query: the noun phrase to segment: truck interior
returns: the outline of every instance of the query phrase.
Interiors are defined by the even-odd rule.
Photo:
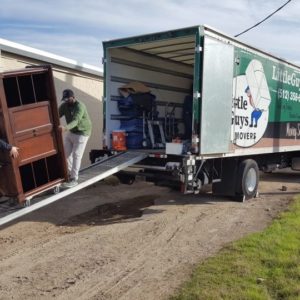
[[[115,47],[107,48],[106,59],[106,70],[110,70],[106,74],[106,144],[111,150],[112,146],[112,136],[114,131],[126,131],[126,149],[141,149],[162,152],[166,152],[166,145],[170,147],[167,151],[171,151],[171,154],[180,154],[186,152],[191,143],[192,129],[192,101],[193,81],[195,54],[195,35],[154,40],[149,42],[134,43]],[[149,88],[151,96],[142,98],[134,97],[128,98],[128,93],[122,93],[123,87],[138,82]],[[177,148],[173,148],[174,141],[181,145]]]

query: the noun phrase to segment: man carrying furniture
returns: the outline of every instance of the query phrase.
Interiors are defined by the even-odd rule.
[[[68,166],[69,178],[68,182],[64,183],[63,187],[70,188],[76,186],[78,183],[78,175],[80,168],[82,158],[86,145],[91,134],[92,126],[91,121],[86,108],[84,104],[76,99],[73,90],[67,89],[63,91],[62,101],[63,101],[59,108],[59,117],[65,117],[67,125],[65,126],[60,125],[59,127],[62,131],[66,133],[64,137],[64,145],[67,162]]]

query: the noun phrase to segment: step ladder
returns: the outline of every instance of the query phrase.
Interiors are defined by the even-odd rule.
[[[49,195],[49,193],[45,195],[42,194],[32,198],[30,206],[26,207],[20,206],[12,207],[7,203],[0,203],[0,226],[12,221],[20,217],[63,198],[72,194],[80,190],[116,173],[142,160],[148,156],[148,154],[144,152],[134,151],[129,151],[125,152],[122,152],[99,161],[86,168],[81,170],[79,174],[79,184],[69,189],[65,189],[53,195]]]
[[[148,131],[152,148],[164,148],[166,143],[165,137],[163,129],[162,122],[157,120],[147,120]],[[155,135],[154,132],[155,128],[154,130],[155,125],[159,130],[160,137],[158,139]]]

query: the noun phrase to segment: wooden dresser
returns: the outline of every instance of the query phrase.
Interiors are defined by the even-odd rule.
[[[25,201],[26,197],[32,196],[52,187],[56,186],[61,182],[67,179],[67,170],[63,147],[62,135],[58,129],[59,123],[58,109],[51,66],[38,66],[36,67],[29,67],[25,69],[0,73],[0,137],[15,146],[19,147],[19,157],[13,160],[6,151],[0,151],[0,193],[8,197],[17,198],[19,202]]]

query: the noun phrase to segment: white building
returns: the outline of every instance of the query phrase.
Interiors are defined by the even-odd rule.
[[[101,69],[94,66],[84,64],[80,64],[73,60],[69,59],[19,44],[2,39],[0,39],[0,72],[23,68],[28,65],[52,64],[57,100],[59,105],[63,90],[69,88],[73,90],[77,98],[86,104],[89,113],[93,124],[93,130],[92,135],[88,143],[82,162],[82,168],[90,164],[89,157],[89,153],[91,149],[102,149],[103,109],[103,105],[102,101],[103,91],[103,74]]]

